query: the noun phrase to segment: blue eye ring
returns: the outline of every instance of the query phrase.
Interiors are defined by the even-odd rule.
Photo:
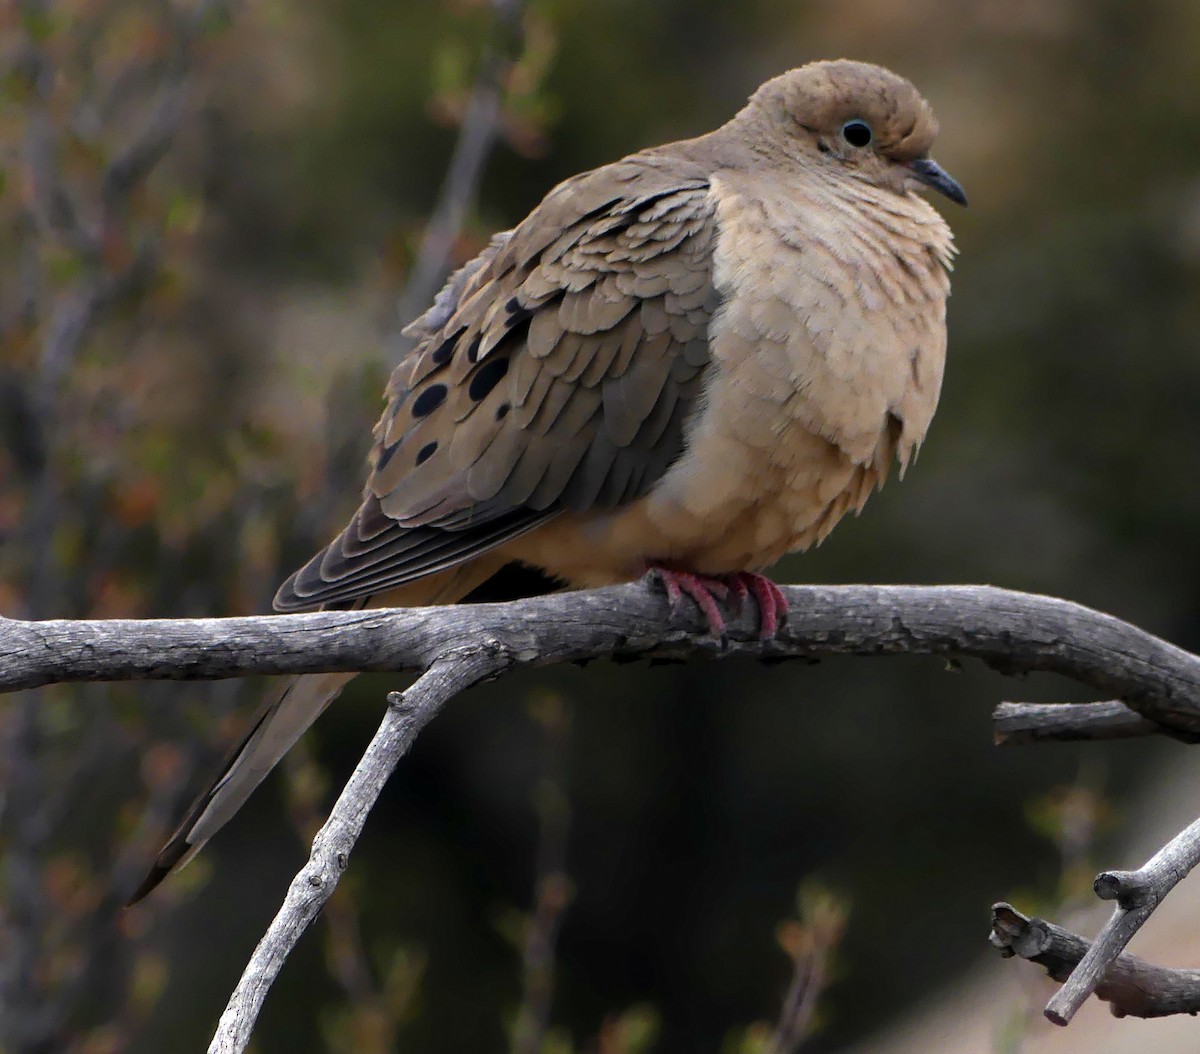
[[[869,146],[873,140],[873,132],[870,125],[862,119],[851,119],[844,124],[841,129],[842,138],[851,146],[857,148],[863,148]]]

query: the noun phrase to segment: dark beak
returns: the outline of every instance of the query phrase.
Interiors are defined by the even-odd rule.
[[[959,183],[952,177],[932,158],[920,158],[911,162],[907,166],[918,180],[947,197],[952,201],[965,207],[968,203],[966,195]]]

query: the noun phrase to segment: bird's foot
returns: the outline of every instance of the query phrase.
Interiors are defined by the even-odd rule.
[[[787,614],[789,606],[786,596],[775,582],[765,576],[752,572],[739,572],[722,578],[731,586],[738,609],[748,596],[753,596],[759,611],[759,635],[761,641],[774,638]]]
[[[739,611],[747,597],[753,597],[759,610],[760,640],[767,640],[775,637],[788,609],[788,602],[781,589],[770,579],[752,572],[740,572],[717,577],[680,571],[652,563],[648,573],[663,584],[673,616],[680,613],[685,597],[690,598],[704,615],[710,635],[723,640],[726,634],[726,621],[718,602],[731,601],[734,611]]]
[[[685,596],[691,599],[704,615],[710,635],[718,639],[725,639],[726,621],[716,601],[728,599],[730,587],[719,578],[674,570],[663,566],[652,564],[648,570],[648,575],[662,583],[668,599],[672,616],[678,616],[682,609]]]

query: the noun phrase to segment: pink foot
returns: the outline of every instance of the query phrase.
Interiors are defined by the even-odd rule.
[[[753,596],[759,609],[760,623],[760,640],[767,640],[775,637],[782,622],[786,617],[789,605],[786,597],[778,585],[765,576],[751,572],[740,572],[727,577],[739,604],[748,594]]]
[[[696,604],[704,615],[711,635],[718,638],[725,637],[726,623],[717,601],[731,601],[734,610],[739,611],[747,598],[753,596],[760,612],[760,640],[767,640],[775,637],[788,609],[787,599],[779,587],[770,579],[752,572],[742,572],[716,577],[679,571],[657,565],[650,565],[649,573],[661,581],[667,594],[672,613],[678,615],[685,595]]]
[[[684,595],[690,598],[697,606],[705,617],[710,635],[719,639],[725,638],[726,621],[717,603],[717,599],[726,600],[729,594],[729,587],[721,580],[713,577],[678,571],[656,565],[650,565],[648,574],[658,579],[665,589],[672,614],[677,616],[682,608]]]

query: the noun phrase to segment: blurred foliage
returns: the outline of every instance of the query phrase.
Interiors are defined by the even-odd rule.
[[[272,549],[248,543],[264,509],[254,472],[236,452],[254,442],[227,419],[187,399],[204,395],[205,373],[191,355],[202,336],[186,317],[201,299],[194,266],[204,208],[199,182],[160,161],[192,131],[184,128],[196,72],[215,60],[223,23],[222,4],[208,0],[183,5],[24,0],[5,5],[0,117],[0,248],[6,278],[0,285],[0,476],[0,606],[12,614],[109,617],[228,606],[256,608],[276,569]],[[148,922],[194,894],[207,870],[201,867],[141,918],[121,915],[119,907],[171,822],[206,741],[226,733],[217,720],[234,702],[236,685],[166,690],[90,685],[22,693],[0,712],[0,774],[2,778],[0,897],[0,1047],[7,1051],[124,1051],[160,1003],[171,964],[150,939]],[[199,446],[187,418],[205,418],[232,439]],[[153,700],[169,698],[173,717],[149,729]],[[169,728],[187,744],[182,748],[155,741]],[[275,524],[259,535],[278,538]]]
[[[233,614],[265,610],[277,581],[319,546],[354,507],[403,287],[494,23],[484,0],[325,0],[301,6],[261,0],[204,23],[189,54],[184,116],[165,156],[111,202],[96,190],[153,108],[161,78],[177,68],[181,0],[57,0],[4,5],[0,124],[0,612],[80,616]],[[306,938],[266,1005],[258,1050],[498,1050],[522,993],[512,945],[493,923],[536,889],[541,728],[524,703],[546,689],[572,700],[564,785],[572,822],[565,863],[575,894],[561,921],[546,1050],[716,1052],[745,1021],[772,1019],[788,984],[771,944],[800,877],[818,870],[853,906],[811,1051],[832,1050],[880,1026],[983,952],[987,905],[1014,886],[1061,897],[1058,864],[1023,812],[1088,757],[1104,762],[1106,801],[1122,801],[1147,761],[1175,744],[993,749],[986,710],[1013,685],[972,666],[950,677],[935,663],[897,659],[767,667],[733,664],[536,671],[475,691],[429,727],[380,802],[323,933]],[[809,59],[845,55],[883,62],[913,78],[943,123],[936,156],[971,192],[972,209],[950,214],[962,250],[951,305],[951,356],[942,406],[920,462],[818,551],[783,562],[778,577],[792,581],[983,581],[1063,595],[1104,608],[1195,650],[1200,641],[1200,490],[1189,482],[1200,417],[1200,6],[1165,0],[928,0],[799,5],[782,0],[528,0],[521,56],[505,82],[503,138],[456,253],[461,260],[523,215],[555,181],[650,143],[695,134],[727,118],[762,79]],[[3,712],[6,925],[30,903],[42,925],[26,992],[59,1008],[43,1050],[154,1051],[199,1048],[304,851],[270,785],[198,861],[133,913],[115,906],[184,800],[199,755],[236,735],[258,687],[138,685],[52,690]],[[321,723],[296,786],[307,831],[355,760],[395,679],[362,677]],[[1061,832],[1088,827],[1089,854],[1121,831],[1069,792],[1035,809]],[[106,295],[75,355],[47,357],[54,326],[100,288]],[[1062,681],[1032,677],[1017,688],[1028,699],[1076,698]],[[63,218],[55,185],[74,203],[78,224]],[[896,900],[931,905],[897,919]]]
[[[1060,917],[1063,911],[1094,904],[1092,885],[1100,864],[1094,859],[1099,836],[1114,826],[1113,806],[1098,791],[1084,773],[1074,785],[1056,787],[1027,804],[1026,814],[1031,827],[1055,846],[1060,858],[1060,871],[1058,883],[1038,897],[1035,890],[1033,904],[1023,901],[1031,911],[1046,917]]]
[[[777,929],[777,942],[793,964],[792,978],[776,1024],[758,1022],[750,1026],[732,1043],[725,1043],[731,1054],[795,1054],[820,1026],[819,1002],[832,976],[836,951],[844,936],[851,909],[847,901],[815,879],[809,878],[799,888],[796,899],[796,918],[786,920]]]

